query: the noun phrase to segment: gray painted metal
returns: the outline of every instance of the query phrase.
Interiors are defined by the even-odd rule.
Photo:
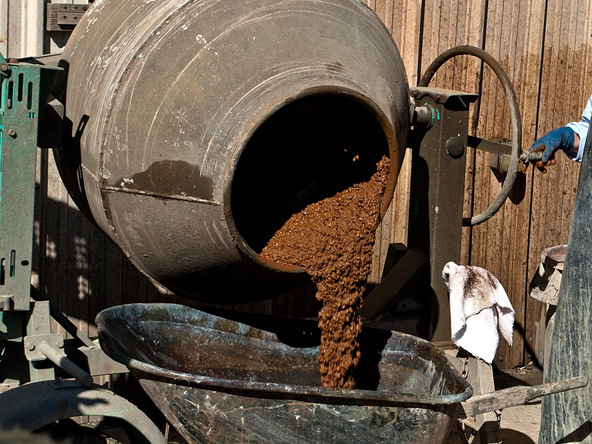
[[[7,430],[17,426],[26,431],[33,431],[59,420],[81,416],[104,416],[122,419],[135,428],[142,435],[137,437],[135,442],[147,444],[166,444],[166,441],[154,423],[139,409],[128,401],[96,385],[90,388],[82,387],[79,383],[71,381],[43,381],[24,385],[0,394],[0,428]]]
[[[590,253],[592,230],[590,223],[592,206],[592,132],[589,129],[585,147],[574,206],[569,238],[559,293],[552,335],[549,359],[545,363],[545,381],[552,381],[581,375],[592,379],[592,330],[589,325],[592,314],[592,257]],[[543,399],[539,443],[592,442],[592,423],[589,418],[592,407],[592,385],[581,389],[549,396]]]
[[[66,125],[70,127],[69,140],[56,152],[63,179],[80,208],[117,244],[142,271],[179,295],[222,302],[245,301],[275,294],[303,280],[304,274],[299,268],[284,269],[264,261],[257,255],[266,236],[287,214],[275,220],[276,209],[292,215],[294,208],[283,208],[324,181],[332,182],[334,173],[345,174],[351,166],[358,173],[387,153],[393,164],[383,211],[391,199],[403,155],[409,119],[409,97],[405,70],[397,48],[383,24],[363,2],[352,0],[215,1],[137,0],[123,2],[108,0],[93,4],[74,31],[59,64],[68,70],[66,90]],[[354,153],[342,169],[344,147],[334,143],[326,150],[325,141],[338,138],[349,147],[359,137],[361,163],[353,165]],[[260,154],[254,138],[259,142],[263,131],[267,136],[267,150]],[[287,126],[273,128],[281,114]]]
[[[452,366],[441,351],[431,343],[412,336],[383,330],[365,329],[361,339],[362,360],[358,369],[358,388],[354,390],[321,388],[318,367],[319,336],[315,322],[250,314],[224,312],[222,317],[175,304],[132,304],[110,308],[97,315],[101,345],[109,355],[127,365],[156,404],[180,433],[191,442],[361,442],[440,443],[446,440],[458,404],[471,396],[472,388]]]

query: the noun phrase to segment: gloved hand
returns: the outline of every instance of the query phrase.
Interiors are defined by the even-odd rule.
[[[561,127],[551,131],[536,141],[529,149],[529,153],[542,153],[542,158],[534,163],[542,172],[546,172],[545,166],[557,163],[554,157],[555,152],[560,149],[564,151],[574,150],[574,131],[568,127]]]

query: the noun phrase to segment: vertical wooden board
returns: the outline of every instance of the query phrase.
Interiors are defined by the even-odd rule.
[[[490,68],[486,68],[484,72],[483,101],[486,106],[482,106],[480,122],[483,131],[487,138],[499,138],[500,136],[498,123],[500,110],[499,107],[504,105],[500,99],[500,92],[497,78]],[[489,53],[501,63],[503,63],[501,59],[505,42],[505,38],[509,35],[508,30],[503,29],[504,23],[504,0],[495,0],[489,2],[488,8],[484,48]],[[488,162],[487,156],[483,156],[483,162]]]
[[[465,43],[482,49],[484,43],[486,6],[486,2],[468,2],[469,9],[466,16],[468,34],[466,43],[458,39],[457,44]],[[470,217],[474,215],[473,207],[475,198],[476,172],[476,153],[474,149],[467,149],[464,195],[464,217]],[[476,58],[467,58],[465,63],[466,69],[466,75],[460,87],[464,90],[481,94],[481,61]],[[461,248],[461,263],[466,264],[471,263],[471,251],[473,230],[470,226],[462,229]],[[471,106],[469,118],[469,134],[476,136],[482,98],[480,97],[476,103]]]
[[[529,51],[528,56],[523,64],[524,77],[523,81],[524,85],[522,96],[523,142],[524,149],[528,149],[538,136],[538,125],[540,121],[540,90],[545,87],[541,77],[541,66],[543,62],[543,49],[544,27],[546,23],[547,12],[544,6],[536,4],[529,6],[527,2],[524,16],[528,18],[526,29],[527,47]],[[526,285],[528,285],[539,263],[540,253],[539,248],[532,248],[533,243],[539,238],[538,231],[540,224],[537,217],[533,217],[528,207],[529,223],[529,229],[527,241],[528,249],[526,253]],[[526,294],[527,312],[526,327],[526,333],[536,330],[540,317],[540,308],[536,302]],[[534,196],[538,189],[536,173],[531,167],[526,174],[527,183],[526,188],[529,197],[527,202],[532,205]]]
[[[9,11],[8,13],[9,0],[0,0],[0,53],[6,56],[8,52],[8,29]]]
[[[46,229],[45,224],[40,221],[45,221],[47,208],[47,187],[48,181],[47,172],[48,154],[46,150],[41,150],[37,152],[35,186],[36,186],[35,197],[34,222],[32,261],[32,277],[31,281],[32,285],[43,294],[41,286],[41,275],[45,260],[46,238]]]
[[[536,111],[538,107],[538,96],[540,57],[542,49],[542,42],[545,11],[542,5],[521,0],[518,15],[527,19],[517,26],[519,30],[519,42],[524,42],[516,47],[521,50],[521,59],[516,61],[516,69],[519,70],[514,85],[521,109],[523,128],[523,147],[527,148],[533,139],[533,134],[536,124]],[[526,306],[523,332],[517,332],[525,338],[526,351],[536,349],[536,344],[530,332],[535,332],[540,318],[540,307],[536,301],[528,296],[528,268],[530,260],[530,253],[529,248],[531,187],[530,181],[532,176],[532,170],[523,177],[525,189],[525,195],[518,209],[514,222],[517,228],[515,238],[511,241],[512,248],[509,259],[510,269],[509,279],[512,295],[522,295]],[[516,364],[517,356],[521,352],[516,346],[506,352],[513,355],[508,357],[510,364]]]
[[[68,247],[68,218],[70,210],[68,204],[69,197],[62,183],[51,155],[48,164],[48,176],[47,193],[45,203],[44,219],[38,222],[45,225],[45,238],[42,244],[46,250],[40,252],[44,257],[43,267],[40,271],[40,287],[42,294],[67,315],[67,307],[69,295],[68,290],[68,276],[67,271],[70,266],[70,262],[67,255]],[[64,331],[54,324],[57,333]]]
[[[529,226],[522,210],[507,203],[499,213],[481,227],[475,227],[472,231],[471,250],[470,255],[471,263],[483,266],[493,272],[502,281],[516,309],[518,322],[523,325],[525,317],[523,260],[515,256],[516,251],[520,250],[521,233],[526,233]],[[491,1],[487,13],[487,27],[485,41],[485,49],[499,61],[514,83],[519,80],[518,75],[520,71],[517,66],[522,53],[518,51],[519,25],[515,17],[520,8],[519,2],[505,1]],[[510,122],[506,96],[496,76],[487,68],[484,73],[482,100],[478,131],[482,137],[494,139],[508,139],[511,135]],[[489,156],[477,152],[475,166],[475,213],[480,212],[490,204],[502,187],[496,178],[489,170]],[[508,351],[502,343],[498,353],[498,364],[512,366],[522,361],[522,348],[523,338],[518,337],[515,344],[516,356],[508,355]],[[524,224],[520,223],[524,217]],[[486,175],[480,178],[480,174]]]
[[[96,326],[94,326],[94,317],[100,309],[100,303],[106,292],[107,275],[106,268],[108,264],[105,252],[105,240],[100,232],[99,234],[96,229],[88,229],[89,236],[88,245],[90,253],[89,268],[88,272],[89,280],[89,286],[88,297],[89,301],[87,309],[86,318],[88,324],[88,335],[96,338],[97,332]]]
[[[572,13],[569,18],[570,30],[569,43],[566,50],[567,55],[566,82],[567,86],[564,99],[564,114],[570,122],[579,120],[588,98],[592,93],[590,89],[582,88],[582,78],[590,77],[589,67],[581,62],[585,59],[585,45],[589,40],[589,33],[587,33],[586,18],[589,11],[588,2],[580,1],[572,2]],[[579,167],[574,168],[571,163],[561,183],[562,198],[560,212],[560,219],[565,222],[571,220]],[[564,223],[560,225],[560,239],[567,238],[570,224]]]
[[[454,46],[455,39],[455,35],[451,27],[451,20],[454,21],[451,17],[451,7],[457,2],[451,2],[441,1],[438,9],[439,11],[437,51],[437,55]],[[439,71],[439,81],[437,84],[449,89],[452,87],[452,74],[454,67],[454,61],[449,61],[446,68]]]
[[[376,6],[377,0],[364,0],[365,2],[371,9],[376,10]],[[381,2],[383,0],[378,0],[378,2]]]
[[[418,66],[420,54],[420,37],[422,30],[422,2],[413,0],[394,0],[389,2],[391,12],[386,15],[391,17],[391,33],[400,51],[407,74],[407,80],[410,86],[418,85]],[[408,244],[409,226],[409,217],[411,184],[412,154],[410,148],[406,150],[395,191],[394,204],[392,210],[393,223],[389,233],[390,239],[389,243],[399,243]]]
[[[395,0],[384,0],[384,13],[381,17],[386,27],[392,35],[393,33],[394,22],[393,21],[395,4]]]
[[[490,202],[488,182],[489,169],[485,164],[485,154],[478,150],[475,153],[475,163],[474,208],[473,210],[475,214],[481,213],[484,209],[484,202]],[[487,255],[488,241],[487,236],[488,223],[473,227],[472,232],[472,241],[471,264],[486,267],[485,259]]]
[[[476,129],[478,137],[491,138],[491,122],[495,116],[495,89],[490,69],[484,69],[483,72],[478,125]],[[489,185],[489,178],[488,155],[477,150],[474,154],[474,178],[473,201],[473,214],[477,214],[483,211],[491,200]],[[489,222],[473,228],[471,233],[472,237],[471,263],[487,268],[486,262],[489,240]],[[498,27],[496,9],[497,2],[490,1],[486,13],[487,20],[484,24],[486,28],[484,32],[486,49],[491,52],[487,45],[494,41],[490,34],[490,29]]]
[[[410,160],[405,160],[401,167],[393,199],[383,218],[376,235],[376,242],[373,254],[373,264],[368,283],[377,284],[381,278],[387,251],[390,243],[395,242],[396,235],[403,243],[407,244],[409,192],[410,185],[409,176]],[[403,59],[412,60],[412,65],[416,63],[417,57],[414,53],[418,44],[408,45],[396,41],[403,36],[414,35],[413,30],[417,31],[419,25],[412,20],[408,22],[405,6],[391,0],[380,0],[375,3],[376,13],[391,33],[399,49]],[[412,13],[412,17],[416,17],[417,13]],[[394,26],[395,20],[400,26]],[[406,63],[405,68],[410,72]],[[398,20],[394,18],[397,13]],[[409,41],[417,41],[415,38]]]
[[[512,284],[512,295],[523,298],[524,314],[522,331],[517,332],[523,337],[525,348],[525,353],[514,347],[508,351],[511,366],[517,365],[521,359],[528,359],[527,353],[531,354],[536,348],[535,334],[540,317],[540,304],[528,295],[528,285],[530,280],[528,276],[529,254],[530,205],[532,197],[530,193],[531,188],[529,183],[525,181],[525,196],[521,204],[517,209],[514,221],[515,227],[515,234],[510,244],[512,248],[509,257],[510,269],[509,280]],[[531,128],[535,118],[531,110],[537,108],[538,100],[534,93],[537,89],[540,61],[536,63],[540,58],[545,10],[540,5],[525,1],[521,1],[518,13],[521,17],[526,16],[528,28],[525,33],[520,34],[517,46],[521,51],[521,61],[516,63],[516,69],[520,69],[521,76],[516,78],[516,90],[520,103],[521,109],[526,110],[523,119],[523,138],[528,137],[529,131],[524,132],[524,127]],[[520,20],[517,24],[518,29],[522,31]],[[533,88],[533,92],[529,92],[527,88]],[[525,180],[531,175],[522,178]]]
[[[569,68],[571,54],[566,48],[573,45],[573,35],[582,33],[575,25],[578,21],[576,17],[580,15],[581,7],[575,3],[567,5],[562,2],[549,2],[549,10],[543,57],[543,62],[540,115],[536,137],[540,137],[548,131],[573,119],[568,116],[572,111],[565,104],[570,102],[570,95],[579,93],[572,87],[573,68]],[[529,280],[534,275],[540,254],[544,248],[567,242],[567,232],[573,206],[574,189],[577,176],[578,166],[568,161],[562,153],[558,153],[559,164],[549,169],[549,173],[544,176],[535,171],[533,181],[532,231],[530,247],[528,272]],[[536,319],[538,314],[534,303],[531,318]],[[527,333],[531,333],[535,330],[530,328]],[[568,66],[567,70],[562,65]]]
[[[517,325],[524,325],[525,311],[524,295],[522,290],[516,294],[512,285],[516,280],[523,281],[523,275],[517,275],[509,267],[512,248],[515,242],[514,235],[521,228],[515,226],[516,221],[517,209],[507,201],[499,213],[488,223],[488,232],[493,248],[488,250],[486,262],[489,270],[496,274],[506,289],[513,304],[516,314]],[[492,39],[499,45],[495,50],[496,57],[504,70],[515,83],[515,61],[518,56],[516,51],[517,29],[515,18],[516,1],[506,1],[501,5],[502,9],[497,15],[499,20],[499,38]],[[496,93],[495,98],[496,102],[494,119],[492,121],[492,138],[507,140],[512,136],[507,98],[498,78],[494,80]],[[509,356],[504,341],[500,345],[497,356],[497,365],[512,367],[523,362],[522,350],[523,340],[523,335],[515,335],[516,346],[513,350],[519,351],[515,361]],[[501,191],[501,185],[496,175],[489,173],[491,199]],[[499,180],[503,180],[503,175]]]
[[[5,1],[0,4],[0,12],[4,18],[0,19],[0,38],[4,39],[3,56],[16,57],[32,56],[42,54],[44,49],[44,24],[45,0],[9,1]]]
[[[387,0],[374,0],[373,5],[371,5],[371,7],[369,2],[369,6],[373,9],[377,16],[378,16],[388,29],[387,21],[386,20],[387,10],[389,1]]]
[[[481,105],[479,121],[479,131],[482,137],[489,139],[495,139],[494,129],[497,116],[497,81],[489,68],[485,67],[483,73],[483,85],[481,93]],[[482,225],[474,228],[473,232],[474,240],[474,249],[471,262],[488,269],[495,274],[499,275],[489,262],[490,257],[488,245],[496,249],[499,245],[492,237],[495,233],[493,226],[498,222],[496,217]],[[489,155],[479,151],[476,156],[475,203],[474,213],[480,213],[486,209],[493,196],[490,184]],[[502,25],[502,15],[500,9],[500,1],[489,2],[486,26],[485,50],[498,60],[501,34],[499,30]]]
[[[421,76],[426,69],[439,53],[438,42],[439,19],[440,1],[426,1],[424,4],[423,17],[423,21],[421,25],[421,52],[419,55],[419,64],[418,68]],[[435,78],[431,86],[438,80]]]
[[[521,74],[520,81],[516,82],[515,86],[520,102],[522,114],[523,131],[522,135],[524,148],[528,148],[534,139],[534,135],[537,119],[539,79],[539,70],[541,57],[543,30],[545,11],[541,5],[522,2],[520,11],[520,15],[526,18],[525,26],[521,27],[525,31],[521,36],[525,50],[520,66]],[[532,255],[529,247],[530,243],[530,214],[532,167],[524,177],[526,194],[520,209],[521,214],[517,215],[516,226],[520,227],[519,234],[516,239],[513,252],[510,259],[512,269],[523,272],[523,276],[516,276],[510,281],[512,286],[511,295],[522,295],[525,301],[525,314],[521,330],[517,329],[518,337],[524,337],[525,350],[521,351],[518,344],[506,351],[506,356],[509,360],[508,364],[517,364],[519,354],[523,354],[525,360],[530,358],[526,355],[536,349],[536,341],[534,337],[540,318],[540,308],[537,302],[528,296],[528,285],[530,281],[529,270]]]
[[[122,280],[121,284],[122,288],[122,302],[134,302],[143,303],[148,302],[147,293],[149,289],[148,285],[144,284],[142,281],[142,274],[123,254],[121,259],[122,275]],[[115,306],[117,301],[113,300],[114,301],[107,301]]]
[[[562,66],[565,62],[565,56],[560,49],[569,37],[569,30],[562,26],[561,15],[563,8],[563,1],[550,1],[547,19],[547,31],[545,35],[545,44],[543,56],[541,103],[536,138],[540,137],[555,127],[564,125],[569,119],[561,113],[565,91],[565,74]],[[562,153],[557,153],[558,164],[551,168],[546,175],[534,173],[532,216],[532,233],[530,246],[534,255],[540,255],[541,250],[561,242],[560,235],[561,230],[560,225],[564,222],[558,220],[558,209],[561,197],[557,191],[557,185],[562,183],[567,168],[571,166]],[[530,267],[529,274],[534,273],[536,268],[534,262]]]
[[[104,294],[100,296],[96,299],[101,301],[101,306],[96,308],[101,310],[105,308],[125,303],[125,299],[123,295],[125,286],[124,273],[125,268],[124,265],[127,261],[120,249],[113,244],[110,240],[106,239],[105,244],[105,259],[106,263],[105,273]]]
[[[80,330],[86,333],[88,329],[88,325],[86,319],[88,315],[89,283],[90,283],[89,274],[90,265],[89,232],[88,226],[81,213],[77,211],[73,203],[69,207],[67,228],[69,234],[68,239],[67,256],[73,259],[67,271],[68,281],[68,286],[64,292],[69,295],[66,306],[68,317]]]
[[[520,103],[520,107],[522,118],[522,125],[523,131],[522,136],[523,148],[527,149],[536,138],[539,103],[539,90],[541,86],[540,71],[542,60],[544,26],[545,22],[545,11],[544,6],[534,3],[522,1],[520,15],[525,18],[524,26],[519,27],[524,30],[520,40],[524,42],[523,48],[525,53],[522,59],[520,68],[521,72],[520,80],[514,84]],[[527,175],[530,179],[532,168]]]
[[[410,199],[411,179],[411,160],[412,154],[411,149],[407,148],[401,169],[399,174],[397,186],[395,192],[396,201],[394,208],[394,221],[390,233],[391,243],[397,243],[408,244],[409,228],[409,212],[411,203]]]
[[[421,36],[423,32],[422,11],[424,1],[410,0],[394,0],[392,8],[392,19],[391,33],[400,51],[407,74],[408,81],[410,86],[416,86],[418,82],[419,61],[421,56]]]
[[[422,2],[410,0],[387,0],[385,15],[388,27],[400,51],[407,74],[407,80],[410,86],[417,85],[417,73],[420,48],[421,18]],[[399,242],[407,244],[408,239],[409,202],[411,182],[411,152],[407,150],[400,170],[394,198],[394,204],[391,209],[392,224],[389,233],[389,243]],[[382,252],[387,250],[388,246]],[[390,16],[390,24],[388,19]]]

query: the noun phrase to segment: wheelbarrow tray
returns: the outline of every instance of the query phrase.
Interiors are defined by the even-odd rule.
[[[390,331],[365,328],[361,338],[362,357],[356,373],[358,388],[352,390],[321,388],[318,366],[319,333],[315,322],[250,314],[224,313],[224,317],[176,304],[129,304],[106,309],[97,316],[101,346],[109,356],[126,365],[171,424],[190,442],[258,442],[290,443],[315,442],[348,443],[360,442],[443,443],[448,436],[458,404],[472,396],[472,389],[439,349],[428,342],[413,336]]]

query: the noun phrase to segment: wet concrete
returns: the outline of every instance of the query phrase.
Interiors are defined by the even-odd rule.
[[[377,171],[369,181],[355,184],[333,196],[312,204],[292,216],[272,238],[260,255],[266,259],[285,265],[297,265],[305,269],[316,286],[316,298],[324,304],[318,314],[321,339],[319,360],[322,384],[326,387],[355,388],[355,370],[361,356],[357,338],[361,332],[362,324],[359,313],[371,264],[376,229],[379,222],[379,212],[389,172],[389,160],[385,156],[377,165]]]

